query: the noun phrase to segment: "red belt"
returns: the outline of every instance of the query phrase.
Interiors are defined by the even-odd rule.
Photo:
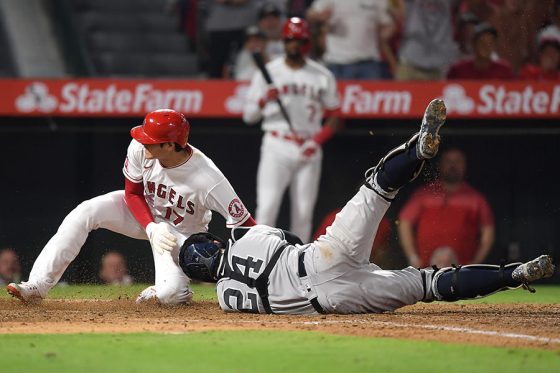
[[[275,131],[270,131],[270,134],[274,137],[282,138],[283,139],[297,143],[299,145],[301,145],[307,140],[304,138],[296,135],[292,133],[284,134],[280,134],[279,132]]]

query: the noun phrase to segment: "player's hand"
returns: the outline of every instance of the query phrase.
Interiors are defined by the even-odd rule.
[[[407,258],[410,266],[416,268],[420,268],[422,267],[422,263],[418,255],[413,255]]]
[[[167,224],[163,222],[158,223],[150,222],[146,228],[146,232],[149,238],[152,248],[154,249],[161,255],[166,251],[172,251],[175,247],[177,242],[177,238],[171,233]]]
[[[279,94],[279,93],[278,89],[274,87],[269,87],[264,96],[259,100],[258,104],[260,108],[262,108],[269,102],[274,101],[278,98]]]
[[[320,148],[319,144],[313,140],[307,140],[301,145],[300,150],[301,158],[304,162],[310,160],[317,152]]]

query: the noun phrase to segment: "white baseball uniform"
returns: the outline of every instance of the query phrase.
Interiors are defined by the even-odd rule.
[[[268,63],[267,67],[293,125],[293,132],[281,114],[278,103],[268,102],[262,110],[257,103],[269,89],[260,71],[254,75],[249,89],[243,116],[245,122],[252,124],[262,120],[262,128],[265,132],[261,147],[261,157],[257,173],[257,197],[256,222],[274,227],[284,192],[290,184],[291,218],[290,230],[304,241],[309,240],[311,233],[313,212],[317,197],[321,171],[322,153],[320,147],[315,154],[307,159],[302,155],[301,146],[304,141],[311,138],[320,131],[324,110],[337,110],[340,106],[334,75],[323,66],[309,59],[302,68],[292,69],[286,63],[283,56]]]
[[[390,203],[371,189],[362,186],[356,195],[343,208],[325,234],[312,243],[304,245],[292,245],[287,243],[281,230],[263,225],[254,226],[240,239],[230,244],[217,288],[220,307],[225,311],[234,312],[238,311],[266,313],[262,300],[257,291],[235,277],[232,272],[255,279],[261,275],[274,254],[282,246],[287,245],[269,275],[268,290],[271,311],[281,314],[308,314],[317,312],[311,302],[314,298],[326,313],[359,313],[387,311],[418,302],[424,298],[424,287],[421,272],[417,269],[410,267],[400,270],[383,270],[369,261],[372,244],[379,224]],[[301,277],[299,261],[302,253],[306,275]]]
[[[207,230],[212,216],[211,210],[216,211],[224,217],[229,228],[241,225],[251,216],[226,178],[213,162],[199,150],[191,146],[193,152],[191,158],[186,162],[173,168],[165,168],[156,160],[149,160],[145,158],[143,145],[133,139],[129,146],[123,172],[126,178],[136,183],[143,182],[145,198],[156,223],[167,222],[172,232],[178,239],[176,248],[171,252],[164,252],[162,256],[153,249],[156,294],[160,302],[173,304],[185,302],[192,297],[189,280],[178,265],[178,251],[183,242],[193,233]],[[44,298],[49,289],[57,283],[68,266],[78,254],[90,231],[100,228],[104,228],[133,238],[147,240],[148,238],[145,231],[130,212],[125,201],[123,190],[112,192],[83,202],[67,215],[56,233],[49,241],[35,262],[31,272],[29,282],[36,284]]]

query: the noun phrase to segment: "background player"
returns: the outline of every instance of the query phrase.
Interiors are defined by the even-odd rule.
[[[328,141],[341,126],[338,119],[339,103],[334,76],[324,67],[305,57],[309,47],[309,31],[305,20],[294,17],[285,22],[282,33],[286,55],[269,62],[266,66],[274,82],[274,87],[268,86],[260,72],[253,75],[243,116],[245,122],[252,124],[262,120],[262,128],[265,132],[261,147],[260,161],[257,173],[257,196],[256,219],[260,224],[275,225],[283,195],[286,189],[290,184],[290,194],[291,230],[305,241],[310,240],[313,212],[317,197],[321,173],[322,153],[321,145]],[[275,101],[278,97],[285,106],[293,127],[292,129],[280,111],[279,106]],[[326,118],[325,125],[321,126],[322,117]]]
[[[224,217],[229,228],[244,225],[254,225],[254,221],[228,181],[214,163],[199,150],[188,143],[190,124],[180,112],[163,109],[148,113],[142,125],[132,128],[131,133],[133,139],[129,145],[123,171],[125,178],[125,190],[112,192],[81,203],[64,220],[56,233],[48,242],[33,265],[28,281],[18,284],[12,283],[7,286],[8,293],[24,301],[38,300],[46,297],[48,292],[58,281],[68,266],[78,254],[91,230],[103,228],[137,239],[149,239],[153,253],[155,268],[155,285],[143,291],[137,301],[141,301],[156,297],[160,302],[170,304],[184,303],[192,297],[189,280],[178,265],[178,255],[181,244],[193,233],[207,230],[212,214],[211,210],[217,211]]]
[[[181,249],[180,260],[181,266],[189,276],[208,281],[217,280],[217,292],[221,308],[226,311],[301,314],[316,313],[359,313],[388,311],[420,301],[467,299],[487,295],[502,289],[518,287],[539,279],[552,276],[554,268],[550,257],[544,255],[526,264],[516,263],[503,266],[483,265],[470,265],[459,267],[417,269],[410,267],[400,270],[384,270],[369,262],[371,247],[380,221],[401,187],[418,176],[426,160],[436,156],[440,140],[438,132],[445,119],[445,107],[442,100],[433,100],[426,110],[420,131],[407,142],[387,154],[377,165],[366,172],[366,181],[357,193],[344,207],[326,233],[314,242],[306,245],[298,244],[279,229],[260,225],[245,230],[237,229],[232,231],[232,239],[223,252],[211,236],[193,235]]]

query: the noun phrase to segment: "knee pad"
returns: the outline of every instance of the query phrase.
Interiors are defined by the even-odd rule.
[[[496,265],[478,264],[448,267],[438,270],[434,273],[431,285],[433,295],[437,300],[450,301],[455,301],[465,299],[472,299],[485,297],[499,291],[518,288],[522,284],[512,279],[512,271],[522,263],[513,263],[505,265]]]

